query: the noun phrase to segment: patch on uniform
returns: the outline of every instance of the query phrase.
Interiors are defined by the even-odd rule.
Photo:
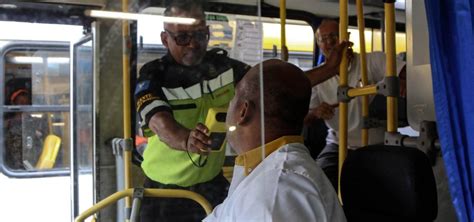
[[[147,102],[153,100],[158,100],[161,98],[151,95],[153,94],[149,93],[144,95],[139,98],[138,99],[136,105],[137,107],[137,111],[140,110],[142,105]]]
[[[138,83],[136,86],[135,91],[135,95],[137,95],[141,92],[148,89],[150,84],[150,82],[148,79],[147,81],[143,81]]]

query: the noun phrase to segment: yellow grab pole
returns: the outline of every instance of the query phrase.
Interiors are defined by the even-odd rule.
[[[129,66],[130,56],[131,43],[129,33],[129,25],[128,20],[123,20],[122,23],[123,51],[122,59],[123,71],[123,131],[123,136],[125,141],[131,140],[131,115],[130,110],[131,106],[130,89],[130,70]],[[125,184],[124,189],[132,188],[131,183],[131,152],[130,147],[124,149],[124,174]],[[126,13],[128,10],[128,0],[122,0],[122,11]],[[131,209],[131,198],[127,197],[125,200],[125,205],[126,209]],[[125,216],[128,218],[129,215]],[[125,144],[130,144],[126,142]]]
[[[340,184],[340,177],[343,163],[345,159],[347,151],[347,114],[348,102],[339,102],[339,141],[338,174],[338,193],[340,202],[342,203]],[[348,26],[348,0],[340,0],[340,12],[339,37],[340,41],[348,40],[348,34],[347,30]],[[346,54],[348,50],[344,49],[342,58],[339,69],[339,78],[340,76],[339,86],[347,87],[348,81],[347,71],[348,63]]]
[[[174,198],[185,198],[190,199],[196,202],[201,205],[205,211],[207,216],[208,215],[212,212],[212,205],[201,195],[192,191],[185,190],[171,189],[145,189],[144,191],[144,195],[148,197],[153,197]]]
[[[144,196],[149,197],[177,198],[186,198],[194,201],[201,205],[204,209],[208,216],[212,211],[212,207],[208,201],[201,195],[197,193],[190,191],[186,190],[170,189],[144,189]],[[125,197],[130,198],[133,194],[133,189],[129,188],[115,193],[102,200],[90,208],[85,211],[77,217],[76,216],[75,222],[81,222],[102,209],[112,204]]]
[[[395,17],[394,0],[385,0],[384,6],[385,14],[386,40],[386,73],[386,77],[396,76],[396,71],[395,48]],[[397,132],[397,124],[398,120],[397,113],[397,96],[387,96],[387,132]]]
[[[284,61],[288,61],[288,49],[286,45],[286,0],[280,0],[280,15],[281,33],[281,59]]]
[[[361,83],[364,88],[368,83],[367,70],[366,57],[365,34],[365,25],[363,9],[363,0],[356,0],[357,14],[357,20],[359,32],[360,46],[360,51],[361,73]],[[363,118],[368,118],[369,112],[369,96],[362,96],[362,114]],[[368,143],[368,137],[369,139],[368,129],[364,128],[362,131],[362,145],[367,147]]]
[[[349,89],[347,93],[348,96],[351,97],[356,97],[360,96],[367,97],[367,95],[373,95],[377,93],[377,86],[375,85],[368,85],[370,86],[366,86],[358,88]]]

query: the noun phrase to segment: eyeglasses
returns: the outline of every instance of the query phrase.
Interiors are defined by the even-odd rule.
[[[336,41],[339,37],[339,33],[333,32],[327,35],[323,36],[321,36],[318,38],[318,42],[323,43],[328,43],[330,41]]]
[[[207,41],[209,38],[209,34],[208,30],[202,30],[191,32],[185,32],[175,33],[165,29],[166,32],[173,38],[177,45],[182,46],[186,46],[190,44],[192,40],[193,39],[198,42],[203,41]]]

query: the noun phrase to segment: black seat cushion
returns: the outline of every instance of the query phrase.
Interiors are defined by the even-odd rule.
[[[432,169],[429,161],[426,155],[420,150],[413,148],[408,148],[379,145],[364,147],[349,153],[343,165],[341,177],[341,192],[344,209],[348,221],[433,221],[437,215],[437,199],[436,186]]]

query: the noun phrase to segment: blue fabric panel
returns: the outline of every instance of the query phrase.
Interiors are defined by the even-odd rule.
[[[452,199],[459,221],[474,222],[474,181],[474,60],[474,2],[469,0],[425,0],[429,32],[430,54],[436,114],[441,145],[451,192]]]

